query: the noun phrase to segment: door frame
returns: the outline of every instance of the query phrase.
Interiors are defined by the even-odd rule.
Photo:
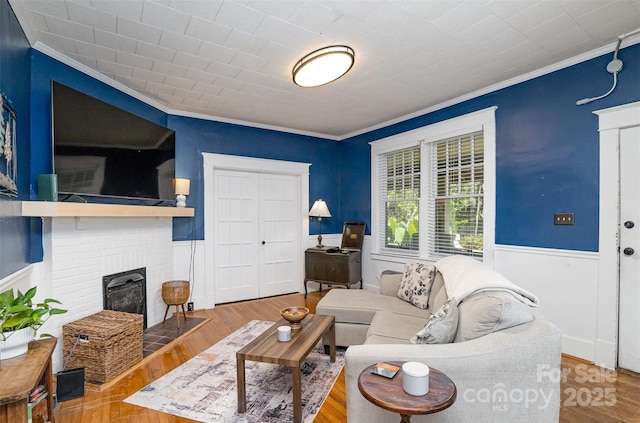
[[[305,163],[220,154],[203,152],[204,225],[205,261],[205,279],[208,289],[205,289],[207,300],[206,308],[215,308],[215,265],[215,233],[214,229],[215,215],[214,201],[216,196],[214,178],[215,170],[226,170],[289,175],[297,176],[299,181],[299,214],[300,220],[298,230],[300,247],[297,259],[296,276],[299,281],[298,291],[302,293],[304,256],[303,242],[308,237],[309,229],[308,209],[309,211],[309,163]]]
[[[619,199],[619,178],[620,174],[619,151],[619,136],[620,130],[628,127],[640,125],[640,102],[636,102],[593,112],[599,117],[599,153],[600,158],[599,197],[599,252],[598,289],[596,327],[596,336],[594,348],[595,363],[611,369],[616,368],[618,361],[618,336],[619,308],[619,255],[618,246],[620,204]]]

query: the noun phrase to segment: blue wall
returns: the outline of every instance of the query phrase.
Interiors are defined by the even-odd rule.
[[[607,98],[579,107],[574,103],[581,98],[598,96],[608,91],[612,84],[612,76],[605,69],[612,57],[611,53],[550,74],[422,116],[343,141],[341,152],[343,182],[341,193],[343,215],[366,216],[370,216],[370,150],[368,142],[496,105],[496,243],[500,244],[589,251],[598,251],[599,152],[598,139],[598,120],[593,111],[640,100],[640,44],[620,50],[618,58],[625,62],[615,91]],[[575,226],[553,226],[553,212],[575,212]]]
[[[196,218],[174,218],[174,240],[204,239],[202,164],[202,152],[237,155],[310,163],[309,199],[311,203],[318,198],[324,198],[329,205],[334,217],[323,221],[323,232],[342,232],[342,220],[340,216],[339,187],[339,170],[335,163],[340,153],[338,142],[306,136],[191,118],[169,115],[35,50],[31,53],[33,64],[31,93],[32,133],[32,148],[40,153],[31,162],[31,177],[34,181],[39,173],[51,173],[51,80],[55,80],[80,91],[162,125],[167,126],[176,131],[176,176],[191,179],[191,194],[187,199],[188,206],[195,208]],[[43,256],[37,233],[33,240],[33,257]],[[310,232],[314,234],[318,227],[312,225]],[[33,187],[31,194],[34,199],[37,195]]]
[[[0,91],[9,99],[17,114],[17,144],[18,170],[17,181],[19,200],[28,199],[29,185],[29,171],[30,152],[29,129],[29,110],[30,74],[29,44],[10,7],[6,0],[0,0]],[[11,215],[1,210],[14,209],[13,205],[7,203],[13,199],[0,195],[0,216],[0,279],[26,266],[29,261],[29,235],[31,219]]]
[[[198,119],[175,116],[169,116],[168,126],[176,132],[176,176],[189,178],[191,182],[190,194],[187,199],[187,206],[195,208],[196,214],[195,219],[174,218],[174,240],[204,239],[202,156],[203,152],[310,163],[309,175],[309,198],[310,206],[317,198],[323,198],[328,204],[333,217],[323,220],[323,232],[328,233],[342,232],[342,226],[339,196],[340,174],[335,162],[340,153],[338,142],[317,138]],[[310,233],[317,233],[317,225],[310,225]]]

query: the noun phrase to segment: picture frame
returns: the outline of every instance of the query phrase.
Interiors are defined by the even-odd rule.
[[[0,191],[0,195],[12,197],[18,197],[18,191],[16,182],[17,178],[17,150],[16,148],[17,114],[11,103],[4,93],[0,93]]]

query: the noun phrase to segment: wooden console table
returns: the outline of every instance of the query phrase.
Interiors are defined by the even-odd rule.
[[[304,285],[306,298],[307,292],[307,282],[311,281],[320,284],[320,292],[322,289],[322,284],[333,285],[343,285],[350,289],[350,285],[360,283],[360,288],[362,288],[361,266],[361,252],[357,250],[342,250],[346,252],[328,252],[326,248],[310,248],[305,251],[305,274]]]
[[[28,402],[29,396],[42,380],[48,392],[46,400],[48,416],[51,423],[55,423],[53,397],[52,353],[57,342],[57,338],[48,338],[31,342],[27,353],[17,357],[0,361],[0,423],[27,423]]]

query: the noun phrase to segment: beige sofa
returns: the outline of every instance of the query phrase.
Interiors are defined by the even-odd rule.
[[[422,310],[397,297],[402,274],[387,272],[381,275],[380,293],[364,290],[333,289],[317,304],[316,313],[336,316],[336,344],[349,347],[346,354],[347,413],[349,422],[397,422],[400,416],[372,404],[362,396],[357,387],[358,376],[364,368],[379,361],[415,361],[422,362],[447,374],[457,386],[457,401],[448,409],[430,416],[413,416],[413,422],[557,422],[559,418],[560,388],[558,373],[561,356],[561,334],[557,327],[525,306],[517,294],[503,289],[485,289],[465,295],[465,299],[457,305],[459,320],[454,342],[442,344],[411,344],[410,339],[424,327],[429,316],[449,300],[446,287],[456,291],[456,280],[472,281],[475,274],[481,279],[498,273],[469,258],[448,259],[444,272],[437,271],[429,297],[428,309]]]

